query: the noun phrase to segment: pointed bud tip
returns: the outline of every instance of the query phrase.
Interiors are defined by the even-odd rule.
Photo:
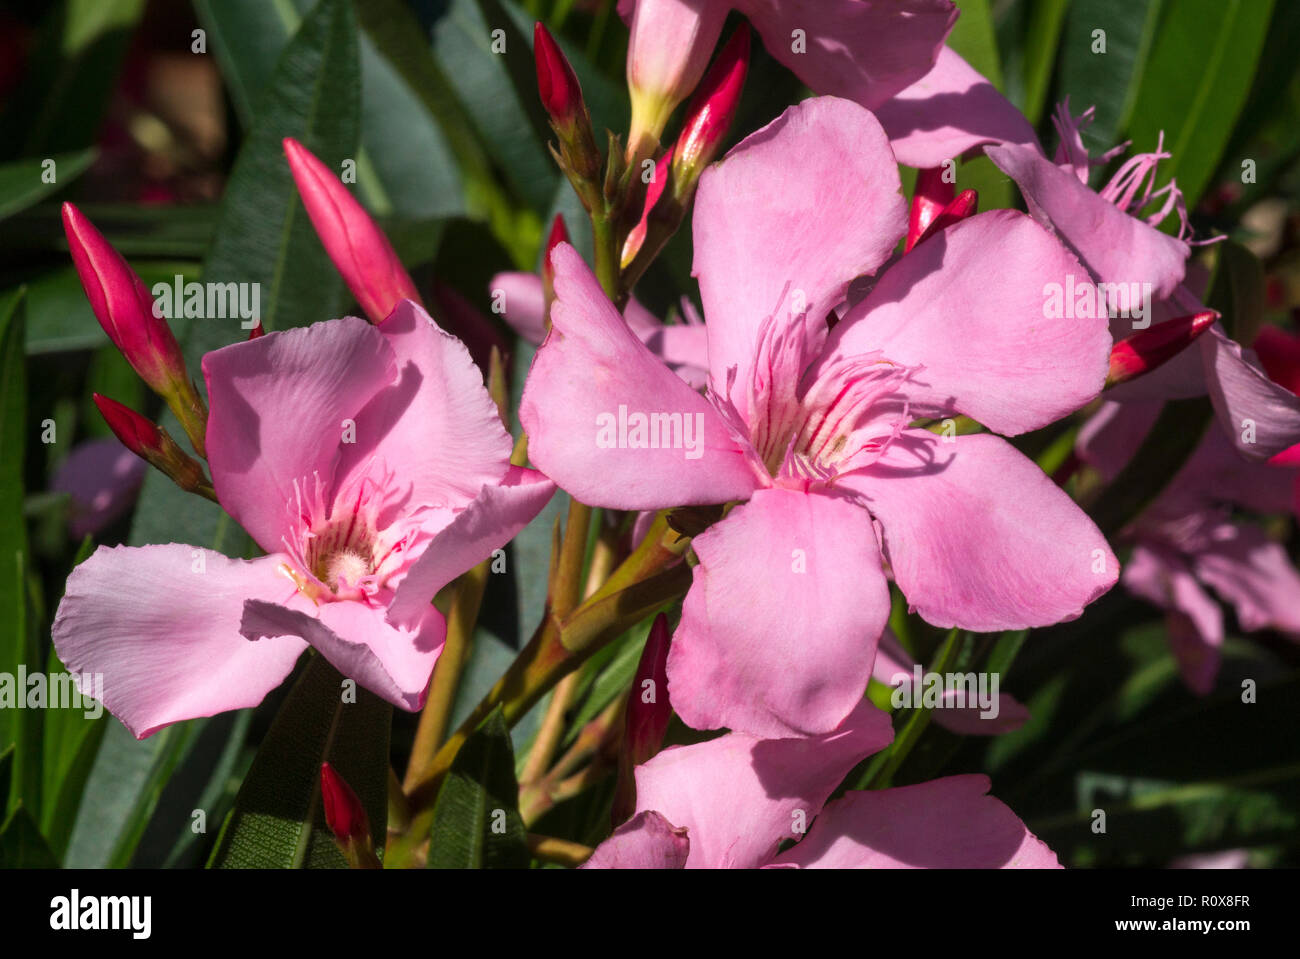
[[[566,126],[572,122],[582,108],[583,101],[579,82],[573,68],[544,24],[537,21],[534,32],[534,52],[539,94],[544,107],[556,126]]]
[[[1220,315],[1211,309],[1172,319],[1136,333],[1114,344],[1111,352],[1106,387],[1112,387],[1139,377],[1156,369],[1181,352],[1210,328]]]
[[[321,792],[327,824],[339,842],[346,844],[359,839],[369,839],[369,828],[366,814],[356,793],[329,763],[325,761],[321,767]]]
[[[159,451],[162,441],[161,433],[157,425],[123,404],[97,393],[93,393],[92,398],[101,415],[118,440],[130,451],[143,458],[148,458],[146,454]]]

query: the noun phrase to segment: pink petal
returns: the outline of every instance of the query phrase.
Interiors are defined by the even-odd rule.
[[[638,814],[616,829],[608,839],[601,843],[581,868],[600,869],[685,869],[691,843],[686,830],[675,827],[656,811],[646,811]]]
[[[870,678],[876,643],[889,615],[888,591],[869,514],[846,500],[783,489],[763,489],[693,541],[699,563],[668,658],[671,701],[684,722],[696,728],[726,728],[765,738],[822,734],[834,729],[860,701]]]
[[[1099,281],[1114,283],[1151,283],[1154,299],[1165,299],[1184,278],[1186,260],[1190,252],[1189,246],[1121,210],[1047,158],[1037,148],[1008,144],[985,147],[985,152],[1001,170],[1017,182],[1031,212],[1046,225],[1051,226]]]
[[[987,632],[1043,626],[1072,619],[1116,582],[1119,565],[1098,528],[1036,465],[1004,440],[987,434],[954,437],[952,442],[941,442],[927,431],[907,430],[877,464],[843,480],[861,498],[882,525],[886,554],[898,586],[918,613],[933,625]]]
[[[74,539],[80,540],[103,529],[126,512],[134,502],[144,478],[146,463],[127,449],[115,438],[89,440],[76,445],[56,471],[50,486],[52,491],[68,493],[71,499],[69,518],[70,533]]]
[[[1118,402],[1107,400],[1100,405],[1095,414],[1086,421],[1080,429],[1076,443],[1076,451],[1082,460],[1099,471],[1107,481],[1112,481],[1136,454],[1157,420],[1164,406],[1163,402]]]
[[[311,644],[341,673],[395,706],[414,712],[423,706],[429,682],[445,639],[445,621],[435,607],[427,605],[423,617],[410,629],[392,626],[385,620],[385,609],[347,601],[320,604],[315,614],[269,602],[249,599],[244,606],[240,631],[258,646],[269,637],[295,636]]]
[[[708,169],[700,178],[694,217],[694,275],[699,278],[708,335],[711,378],[716,391],[725,393],[729,367],[737,367],[737,383],[746,390],[762,321],[775,314],[782,325],[804,312],[815,321],[827,315],[844,297],[851,279],[879,268],[906,229],[907,207],[901,194],[897,166],[876,118],[855,103],[824,96],[799,103],[734,148],[722,162]],[[809,323],[819,334],[809,347],[819,347],[822,323]]]
[[[281,538],[290,533],[290,504],[296,501],[294,485],[317,474],[328,484],[338,457],[346,423],[395,377],[393,350],[379,330],[360,318],[350,317],[274,333],[207,353],[201,361],[211,404],[206,440],[214,487],[222,505],[268,553],[281,548]]]
[[[1005,805],[987,794],[991,784],[984,775],[957,775],[908,786],[875,791],[852,791],[826,806],[805,839],[776,858],[775,863],[810,868],[948,868],[973,869],[1026,868],[1061,868],[1055,853],[1028,831],[1024,823]]]
[[[837,731],[811,739],[760,740],[734,733],[694,745],[667,748],[635,771],[638,811],[655,810],[671,823],[685,828],[690,842],[687,868],[755,868],[770,860],[782,840],[799,835],[799,827],[812,822],[833,790],[859,761],[889,745],[894,735],[887,715],[863,700]]]
[[[849,98],[873,109],[924,76],[933,63],[957,17],[957,9],[947,0],[733,0],[734,6],[748,15],[770,53],[817,93]],[[796,52],[792,40],[796,29],[806,34],[806,50]]]
[[[836,325],[827,344],[827,361],[879,349],[892,362],[923,367],[904,388],[914,403],[943,412],[961,411],[1001,434],[1015,434],[1041,427],[1081,407],[1100,392],[1107,372],[1111,342],[1106,319],[1045,319],[1045,288],[1049,283],[1065,284],[1067,275],[1085,276],[1070,253],[1028,217],[1013,211],[997,210],[974,216],[929,239],[888,269],[869,296]]]
[[[1123,571],[1123,584],[1130,592],[1167,611],[1167,637],[1183,677],[1189,688],[1201,695],[1207,695],[1211,690],[1220,665],[1220,651],[1224,638],[1222,614],[1217,604],[1199,585],[1184,561],[1163,546],[1138,544]]]
[[[501,484],[484,486],[478,497],[437,533],[400,582],[388,612],[389,623],[413,625],[419,621],[435,595],[446,584],[492,555],[493,551],[505,545],[540,512],[555,491],[554,483],[535,470],[511,467]]]
[[[945,46],[928,74],[877,108],[876,114],[890,138],[892,147],[900,163],[917,168],[933,168],[982,144],[1014,143],[1037,150],[1037,140],[1033,129],[1020,111],[1002,96],[992,84],[949,47]]]
[[[1265,460],[1300,442],[1300,397],[1270,379],[1254,354],[1226,336],[1216,324],[1200,341],[1211,400],[1220,421],[1240,453],[1251,460]]]
[[[672,506],[720,503],[747,497],[761,479],[713,406],[674,375],[634,336],[577,252],[563,243],[553,253],[557,298],[552,311],[553,331],[538,352],[525,387],[519,415],[529,437],[529,455],[533,462],[559,485],[587,504],[623,509],[654,509]],[[676,417],[677,428],[662,448],[636,448],[637,435],[620,423],[632,415]],[[666,430],[655,430],[655,443]]]
[[[1215,531],[1210,544],[1191,559],[1197,577],[1235,607],[1241,627],[1247,631],[1272,628],[1300,639],[1300,576],[1282,545],[1271,539],[1256,525],[1242,522],[1221,524]]]
[[[483,381],[482,373],[462,343],[439,328],[423,309],[413,302],[403,299],[379,328],[393,349],[399,367],[396,382],[378,394],[356,416],[355,442],[342,444],[337,486],[342,487],[353,474],[396,473],[399,482],[410,485],[407,509],[423,506],[460,508],[475,498],[484,485],[497,483],[507,472],[513,444]]]
[[[503,272],[491,277],[490,288],[494,303],[500,302],[506,322],[524,340],[533,344],[540,344],[544,337],[545,298],[541,277],[534,273],[518,272]]]
[[[305,646],[293,638],[251,644],[239,634],[243,603],[251,598],[274,602],[292,601],[295,586],[276,572],[283,556],[271,555],[250,561],[232,560],[216,552],[171,544],[137,548],[101,547],[71,573],[52,628],[54,647],[71,674],[103,674],[102,702],[138,740],[176,722],[256,705],[288,676]]]

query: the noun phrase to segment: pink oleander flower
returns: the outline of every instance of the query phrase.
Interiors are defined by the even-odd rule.
[[[950,0],[756,0],[621,0],[618,11],[631,26],[626,74],[632,98],[631,145],[646,139],[657,141],[673,109],[696,89],[716,45],[728,12],[734,9],[744,14],[761,37],[769,53],[817,93],[849,98],[873,109],[924,76],[932,66],[958,14]]]
[[[984,148],[989,158],[1018,184],[1032,216],[1050,228],[1080,257],[1094,283],[1123,285],[1131,290],[1145,284],[1151,293],[1142,320],[1117,315],[1112,321],[1112,333],[1117,341],[1139,326],[1206,311],[1198,298],[1196,277],[1187,275],[1191,238],[1181,194],[1173,180],[1157,191],[1154,187],[1159,162],[1170,157],[1159,145],[1153,153],[1135,154],[1123,163],[1106,185],[1096,192],[1087,184],[1093,167],[1121,154],[1124,144],[1098,158],[1088,157],[1079,130],[1091,120],[1092,110],[1073,118],[1066,103],[1058,107],[1055,122],[1062,141],[1052,161],[1037,147],[1006,143]],[[1222,427],[1242,456],[1265,461],[1300,441],[1300,398],[1272,381],[1252,350],[1235,343],[1217,322],[1192,345],[1155,371],[1107,392],[1112,399],[1127,401],[1171,400],[1209,394]],[[1180,217],[1177,237],[1159,231],[1158,225],[1171,213]]]
[[[1271,628],[1300,641],[1300,576],[1283,546],[1271,538],[1262,527],[1236,514],[1239,509],[1262,514],[1300,514],[1300,458],[1274,466],[1240,458],[1224,431],[1212,428],[1155,500],[1122,534],[1135,545],[1121,580],[1129,591],[1166,611],[1168,638],[1186,685],[1201,696],[1212,690],[1220,665],[1225,629],[1222,612],[1206,588],[1234,607],[1240,628],[1248,632]],[[1111,481],[1137,451],[1159,417],[1162,401],[1107,401],[1084,426],[1079,435],[1078,456]],[[1268,327],[1255,343],[1266,368],[1293,390],[1300,385],[1300,340]]]
[[[889,745],[894,735],[887,715],[864,701],[847,717],[840,728],[814,739],[760,740],[734,732],[696,745],[670,747],[636,769],[636,814],[597,847],[586,868],[1060,868],[1056,856],[1002,803],[988,795],[990,781],[983,775],[958,775],[909,786],[871,791],[850,791],[828,804],[827,800],[855,764]],[[778,853],[782,841],[798,838],[796,845]]]
[[[255,705],[288,675],[305,646],[311,645],[345,675],[402,709],[419,710],[445,637],[445,620],[430,603],[437,590],[502,546],[546,503],[554,487],[538,473],[509,466],[512,444],[464,346],[441,330],[414,302],[404,301],[377,328],[354,316],[270,334],[208,353],[202,363],[211,404],[206,440],[213,484],[220,503],[268,555],[245,561],[182,544],[101,548],[72,572],[52,629],[55,648],[72,672],[103,674],[103,704],[140,739],[176,721]]]
[[[520,410],[535,464],[583,502],[627,511],[738,502],[725,518],[692,541],[699,560],[667,664],[677,714],[697,729],[722,727],[769,739],[834,730],[861,698],[889,611],[886,568],[913,607],[933,625],[987,631],[1043,625],[1071,618],[1114,583],[1118,565],[1096,526],[1025,456],[992,434],[944,437],[913,425],[922,418],[967,414],[991,430],[1013,435],[1050,423],[1094,398],[1104,381],[1111,342],[1104,319],[1062,322],[1043,318],[1042,286],[1081,269],[1071,254],[1029,218],[1009,210],[976,215],[936,234],[893,263],[831,329],[827,321],[855,279],[884,267],[908,223],[896,165],[883,131],[868,110],[829,96],[802,102],[743,142],[701,178],[694,219],[695,266],[707,321],[709,387],[706,397],[691,391],[632,333],[575,251],[562,244],[553,255],[557,287],[550,334],[534,360]]]

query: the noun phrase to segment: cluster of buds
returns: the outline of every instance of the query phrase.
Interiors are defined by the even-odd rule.
[[[718,155],[738,108],[750,59],[750,30],[742,24],[723,47],[692,99],[678,139],[672,150],[661,158],[646,196],[642,219],[629,233],[622,252],[623,267],[628,273],[628,285],[635,281],[681,225],[693,199],[700,175]]]
[[[144,382],[166,402],[181,424],[196,453],[205,458],[206,407],[186,369],[179,344],[141,279],[103,236],[73,204],[63,204],[62,217],[74,264],[93,312],[109,338]],[[214,490],[200,462],[188,455],[162,427],[116,401],[96,394],[93,400],[112,432],[128,449],[172,479],[181,488],[216,501]]]
[[[630,163],[655,153],[671,113],[697,88],[719,38],[728,11],[726,5],[706,0],[643,0],[637,3],[630,28],[627,74],[632,110],[628,149]]]

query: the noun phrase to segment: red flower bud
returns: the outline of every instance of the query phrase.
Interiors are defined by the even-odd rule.
[[[338,844],[353,868],[380,868],[380,864],[374,852],[368,817],[357,794],[327,761],[321,765],[321,792],[326,821]]]
[[[326,762],[321,765],[321,790],[327,824],[338,841],[344,844],[360,839],[370,842],[368,818],[358,796],[340,775]]]
[[[1111,353],[1106,388],[1134,379],[1157,368],[1179,353],[1210,328],[1218,317],[1216,312],[1209,310],[1169,320],[1136,333],[1114,344]]]
[[[742,23],[723,48],[692,100],[674,151],[673,159],[675,186],[679,193],[689,188],[717,154],[733,119],[741,97],[750,57],[750,40],[748,27]]]
[[[944,177],[945,167],[923,168],[918,171],[910,213],[905,248],[905,252],[910,251],[920,240],[931,224],[955,197],[955,183],[946,181]]]
[[[654,620],[639,662],[626,708],[624,741],[619,756],[618,776],[612,811],[612,822],[616,826],[626,820],[634,811],[636,806],[634,767],[652,759],[662,747],[672,713],[671,705],[668,698],[666,666],[671,639],[665,616],[661,613]]]
[[[534,34],[534,52],[540,98],[553,123],[558,127],[569,127],[585,109],[579,81],[572,67],[554,39],[542,23],[536,22]]]
[[[386,237],[369,215],[342,183],[321,161],[296,140],[287,137],[283,143],[290,168],[303,203],[326,252],[367,316],[376,324],[386,319],[400,300],[407,299],[423,304],[418,291]]]
[[[265,335],[265,331],[260,321],[260,319],[248,335],[248,340],[253,340],[261,337]]]
[[[167,397],[188,381],[180,348],[165,318],[156,312],[154,301],[143,282],[122,257],[80,211],[70,203],[63,203],[62,218],[73,261],[85,293],[98,320],[112,342],[140,376],[156,392]]]
[[[913,249],[918,245],[955,223],[975,214],[978,208],[978,196],[976,191],[968,189],[959,194],[931,219],[928,225],[908,249]]]
[[[124,405],[95,392],[92,398],[104,419],[114,434],[128,450],[146,460],[161,453],[163,444],[163,433],[157,425]]]

